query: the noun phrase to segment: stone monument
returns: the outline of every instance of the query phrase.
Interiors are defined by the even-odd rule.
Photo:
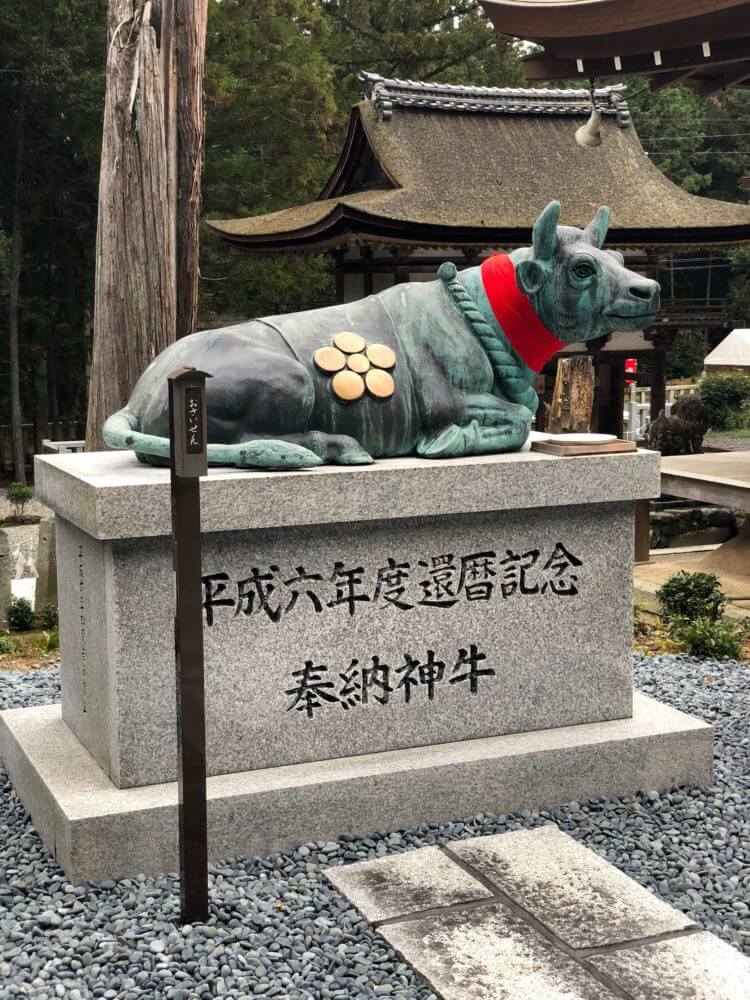
[[[14,569],[10,541],[6,531],[0,528],[0,628],[7,629],[8,625],[8,612],[12,602],[12,582],[14,575]]]
[[[536,406],[533,373],[564,343],[646,323],[658,306],[658,285],[626,270],[619,255],[602,250],[608,215],[602,208],[586,230],[558,227],[559,205],[551,203],[534,226],[534,246],[460,273],[444,264],[435,282],[400,285],[363,302],[188,336],[162,353],[143,375],[127,408],[107,421],[107,441],[127,452],[36,457],[36,493],[57,515],[62,704],[0,713],[0,756],[43,839],[73,880],[177,868],[176,719],[169,479],[165,464],[166,373],[181,365],[199,366],[214,375],[208,384],[208,462],[243,468],[211,468],[201,487],[209,848],[213,858],[279,850],[306,841],[634,791],[711,781],[711,727],[633,693],[631,671],[634,502],[659,494],[659,457],[649,452],[564,457],[522,451]]]
[[[35,595],[35,606],[38,611],[48,605],[56,606],[58,602],[57,587],[56,538],[55,515],[46,515],[40,519],[36,557],[36,569],[37,577]]]
[[[659,456],[646,452],[561,458],[532,451],[462,459],[388,459],[359,469],[330,466],[295,472],[212,469],[202,483],[203,563],[210,853],[213,858],[274,851],[302,842],[454,819],[481,811],[502,811],[711,780],[711,727],[631,692],[633,502],[659,494]],[[0,713],[0,757],[48,847],[73,880],[177,869],[177,819],[173,597],[168,470],[145,467],[127,452],[37,457],[36,493],[57,515],[61,645],[62,704]]]

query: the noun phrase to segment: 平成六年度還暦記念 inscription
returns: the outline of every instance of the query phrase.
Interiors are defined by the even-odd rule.
[[[420,606],[446,610],[461,601],[507,600],[517,595],[547,595],[570,597],[578,595],[579,571],[584,563],[559,541],[548,553],[534,547],[523,552],[486,550],[460,555],[445,553],[410,562],[390,557],[371,574],[363,566],[338,560],[324,570],[319,567],[309,572],[303,565],[286,569],[276,564],[251,568],[246,576],[232,578],[228,572],[214,572],[203,576],[203,605],[206,624],[212,627],[220,613],[235,618],[262,615],[275,624],[304,605],[319,614],[341,608],[352,617],[360,606],[371,605],[388,606],[406,612]]]

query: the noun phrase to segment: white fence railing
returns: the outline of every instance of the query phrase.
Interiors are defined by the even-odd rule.
[[[624,411],[624,439],[636,441],[644,438],[650,422],[650,411],[651,389],[647,387],[639,387],[631,384]],[[699,388],[699,383],[694,384],[666,386],[666,400],[665,411],[668,416],[676,399],[682,396],[698,394]]]

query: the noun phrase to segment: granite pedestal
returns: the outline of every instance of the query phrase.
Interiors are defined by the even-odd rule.
[[[212,856],[267,850],[345,833],[600,794],[709,779],[710,729],[643,701],[634,717],[631,674],[633,502],[658,493],[658,456],[642,453],[564,459],[533,453],[448,461],[390,460],[354,470],[332,466],[293,474],[214,469],[202,484],[203,553],[208,765],[214,817]],[[176,763],[172,580],[168,472],[141,466],[130,454],[106,453],[37,458],[37,495],[56,512],[62,671],[62,709],[25,710],[0,717],[0,753],[43,835],[73,878],[174,867]],[[147,846],[130,836],[135,814]],[[567,746],[577,748],[561,773]]]

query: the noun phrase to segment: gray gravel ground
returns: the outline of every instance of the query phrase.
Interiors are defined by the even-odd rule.
[[[434,996],[327,883],[321,872],[330,866],[453,839],[502,832],[551,820],[715,933],[750,953],[750,665],[726,661],[721,663],[669,656],[636,658],[637,685],[647,693],[716,724],[716,784],[711,788],[572,803],[560,808],[501,817],[486,814],[443,826],[344,839],[338,844],[306,844],[291,853],[264,859],[253,858],[211,866],[212,917],[206,926],[180,927],[174,878],[125,880],[74,888],[48,856],[7,781],[0,792],[0,1000],[63,998],[167,998],[179,1000],[219,996],[234,998],[273,997],[303,1000],[391,997],[406,1000],[427,1000]],[[54,669],[27,674],[0,674],[0,708],[48,702],[58,696]]]
[[[704,445],[728,451],[741,451],[750,450],[750,437],[733,437],[730,435],[720,434],[714,435],[710,433],[704,437]]]

